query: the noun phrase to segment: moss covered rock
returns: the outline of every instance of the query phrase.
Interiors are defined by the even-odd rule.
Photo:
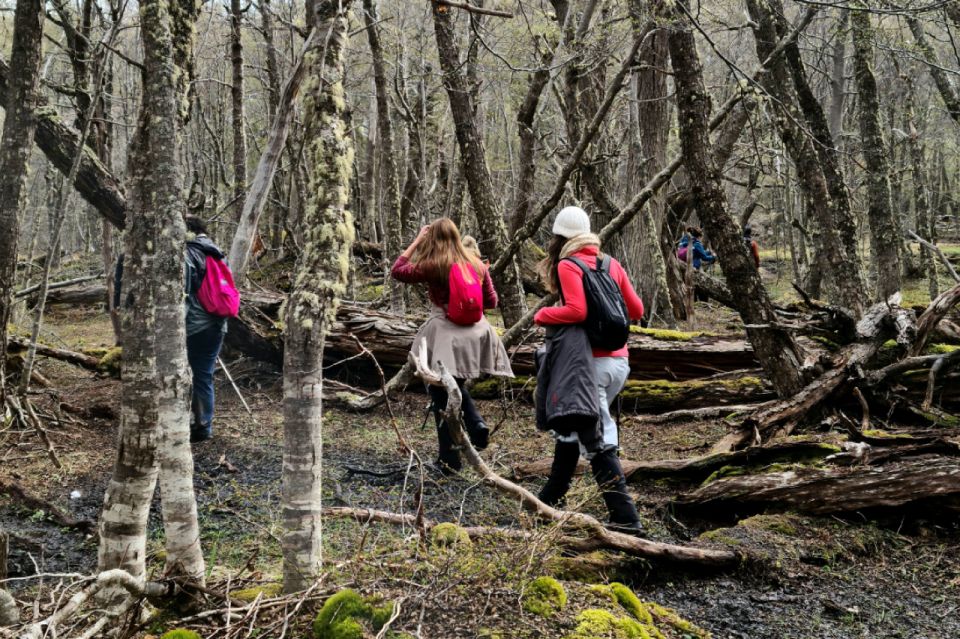
[[[97,365],[98,370],[113,375],[119,375],[121,369],[122,359],[122,347],[115,347],[108,350],[100,359]]]
[[[630,326],[630,333],[645,335],[663,341],[674,341],[685,342],[693,340],[695,338],[707,335],[707,333],[698,331],[692,332],[687,332],[668,329],[646,328],[638,326]]]
[[[363,639],[370,634],[379,632],[390,618],[393,607],[390,603],[378,603],[375,599],[363,597],[354,590],[344,589],[327,599],[313,623],[313,639]]]
[[[202,639],[201,635],[194,631],[185,629],[174,629],[163,634],[160,639]]]
[[[648,630],[639,622],[629,617],[619,617],[604,609],[587,609],[580,613],[575,620],[576,626],[573,632],[567,635],[566,639],[654,639]]]
[[[229,591],[230,596],[234,599],[246,602],[253,602],[260,594],[264,598],[276,597],[282,593],[282,584],[274,582],[249,588]]]
[[[442,547],[451,547],[468,548],[472,546],[472,542],[467,532],[464,528],[453,523],[446,522],[438,524],[431,529],[430,533],[431,541],[435,546]]]
[[[526,586],[521,602],[523,608],[526,612],[547,618],[555,615],[567,605],[567,594],[561,583],[551,577],[543,576],[535,579]]]

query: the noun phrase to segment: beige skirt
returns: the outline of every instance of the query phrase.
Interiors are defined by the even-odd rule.
[[[484,374],[505,377],[514,377],[506,349],[494,329],[485,318],[470,326],[459,325],[449,320],[441,309],[434,308],[432,315],[420,328],[416,336],[411,350],[414,356],[419,358],[421,349],[427,349],[426,360],[435,371],[439,362],[443,362],[444,366],[456,379],[473,379]]]

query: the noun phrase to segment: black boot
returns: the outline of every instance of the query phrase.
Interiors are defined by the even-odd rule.
[[[438,438],[438,455],[437,466],[443,475],[450,475],[460,471],[462,467],[461,459],[458,451],[455,447],[448,425],[445,421],[440,421],[438,416],[438,424],[437,428]]]
[[[461,407],[464,425],[466,429],[469,440],[476,450],[481,451],[487,449],[489,442],[489,428],[480,415],[468,391],[464,386],[463,380],[456,380],[461,390],[462,402]]]
[[[643,529],[634,501],[626,491],[626,483],[620,462],[615,450],[606,450],[596,454],[591,461],[591,465],[594,476],[599,486],[610,515],[610,523],[609,528],[630,534],[640,534]]]
[[[550,474],[548,480],[539,494],[539,499],[549,506],[560,507],[565,506],[565,497],[570,487],[580,456],[580,448],[577,442],[565,442],[557,441],[555,445],[555,452]]]

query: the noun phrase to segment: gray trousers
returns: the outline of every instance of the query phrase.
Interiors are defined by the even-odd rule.
[[[594,357],[594,362],[598,380],[598,391],[602,428],[602,442],[598,450],[594,452],[588,452],[581,443],[581,454],[589,460],[597,452],[619,449],[618,427],[610,411],[610,407],[624,386],[630,371],[628,359],[623,357]],[[557,441],[570,443],[579,442],[577,434],[561,435],[553,433]]]

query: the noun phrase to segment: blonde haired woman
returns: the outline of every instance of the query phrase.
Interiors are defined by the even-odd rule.
[[[422,229],[412,244],[398,257],[391,270],[392,278],[405,283],[426,284],[433,312],[415,336],[412,353],[419,357],[422,349],[426,349],[426,361],[433,368],[440,362],[453,375],[461,389],[463,419],[471,442],[479,451],[487,447],[489,430],[464,386],[465,381],[482,375],[513,376],[506,350],[493,328],[481,314],[476,322],[469,324],[456,323],[448,317],[451,294],[451,272],[468,283],[482,286],[482,309],[492,309],[498,305],[498,297],[488,270],[475,252],[465,248],[457,227],[449,218],[440,218]],[[439,413],[447,407],[447,393],[444,388],[430,385],[428,389],[431,395],[438,435],[438,466],[446,475],[461,469],[460,455],[454,446],[448,425]]]

